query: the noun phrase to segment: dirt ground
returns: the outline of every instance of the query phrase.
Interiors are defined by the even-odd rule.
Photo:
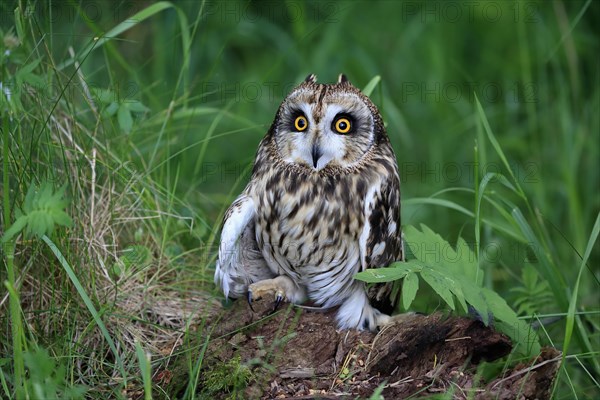
[[[276,313],[272,313],[272,303],[264,300],[254,304],[254,312],[245,301],[235,301],[229,309],[219,311],[213,325],[204,329],[211,337],[205,354],[204,369],[218,368],[238,355],[242,365],[249,365],[253,376],[247,383],[241,398],[280,399],[317,399],[368,398],[381,385],[384,399],[402,399],[410,396],[419,397],[452,391],[454,398],[497,399],[548,399],[560,362],[560,352],[546,347],[539,356],[510,370],[500,371],[501,375],[485,383],[477,373],[477,365],[483,361],[493,361],[505,356],[512,350],[511,339],[477,321],[460,317],[450,317],[437,313],[429,316],[413,314],[403,316],[377,333],[335,330],[334,311],[324,312],[307,311],[287,304],[281,306]],[[216,398],[238,398],[224,391]]]

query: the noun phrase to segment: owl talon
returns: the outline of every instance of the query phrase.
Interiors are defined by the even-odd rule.
[[[274,313],[283,301],[288,301],[296,303],[301,303],[306,298],[304,290],[294,285],[290,278],[286,276],[277,276],[277,277],[252,283],[248,286],[247,295],[249,304],[268,296],[273,296],[275,301],[273,308]]]
[[[275,304],[274,305],[273,312],[275,312],[278,308],[280,304],[284,299],[285,297],[282,292],[278,291],[276,294]]]
[[[252,305],[253,299],[253,295],[251,290],[248,290],[247,296],[247,300],[250,308],[253,312],[255,311]]]

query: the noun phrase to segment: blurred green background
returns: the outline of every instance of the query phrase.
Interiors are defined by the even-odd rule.
[[[179,183],[181,191],[188,194],[192,203],[198,191],[205,194],[226,193],[234,180],[235,171],[251,163],[259,140],[269,127],[279,103],[287,93],[309,73],[316,73],[322,82],[332,82],[343,71],[356,86],[363,87],[376,75],[381,76],[381,85],[372,96],[382,112],[403,173],[403,197],[426,196],[449,186],[473,186],[473,149],[476,137],[474,96],[478,96],[506,153],[538,207],[560,228],[575,222],[579,231],[573,233],[580,246],[599,206],[598,177],[598,39],[594,24],[600,16],[600,7],[594,2],[577,1],[559,2],[511,1],[452,2],[384,1],[375,3],[358,1],[336,2],[212,2],[178,1],[191,23],[197,22],[189,53],[189,70],[177,94],[172,92],[181,76],[183,56],[178,17],[170,9],[134,27],[103,48],[92,52],[80,66],[89,84],[114,90],[119,99],[139,99],[155,113],[187,93],[186,105],[223,109],[228,114],[220,120],[206,149],[205,165],[196,167],[197,157],[214,115],[180,118],[168,129],[170,153],[195,145],[170,161],[185,171]],[[47,8],[38,6],[40,29],[51,35],[52,53],[57,61],[69,58],[69,47],[79,51],[93,39],[91,31],[102,34],[149,4],[145,2],[83,2],[78,11],[59,2]],[[404,211],[405,222],[434,221],[441,231],[452,227],[452,216],[430,208]],[[130,139],[143,146],[151,132],[143,128],[132,133]],[[495,160],[489,160],[488,171],[502,170]],[[576,215],[570,215],[569,208],[579,209]]]
[[[157,207],[162,219],[154,227],[161,251],[198,256],[183,267],[173,262],[173,275],[203,290],[215,290],[209,279],[214,265],[214,246],[223,212],[246,184],[258,144],[268,129],[284,96],[311,72],[322,82],[333,82],[342,71],[360,89],[375,81],[379,82],[370,96],[383,114],[401,171],[404,225],[426,224],[452,244],[460,234],[472,245],[475,239],[476,189],[487,172],[511,175],[486,134],[477,98],[513,173],[512,183],[524,189],[521,196],[496,181],[488,187],[482,207],[482,248],[491,250],[481,264],[486,268],[486,285],[500,293],[522,315],[565,314],[600,206],[600,44],[597,25],[600,18],[600,3],[596,1],[289,1],[178,1],[170,4],[145,1],[95,1],[3,2],[0,6],[3,43],[2,68],[5,98],[9,80],[19,90],[24,80],[36,87],[35,95],[19,113],[3,97],[2,120],[19,125],[19,139],[11,143],[13,184],[22,188],[35,177],[50,177],[60,184],[84,179],[62,170],[61,149],[46,124],[56,115],[73,121],[75,140],[86,154],[99,147],[98,178],[126,182],[133,176],[141,182],[139,207]],[[600,273],[600,249],[595,245],[581,282],[577,312],[593,314],[577,327],[579,356],[592,359],[598,355],[598,281]],[[598,371],[598,362],[587,361],[576,376],[588,393],[598,393],[588,371]],[[561,345],[565,335],[562,321],[543,334],[545,344]],[[535,244],[511,211],[522,209],[529,225],[534,227]],[[418,302],[426,312],[436,307],[423,297]],[[40,59],[25,78],[24,67]],[[137,241],[134,234],[125,237],[121,245]],[[190,219],[166,221],[172,214]],[[27,94],[12,90],[13,100]],[[15,36],[27,41],[15,46]],[[83,172],[88,162],[80,158]],[[156,202],[146,200],[149,192]]]
[[[180,171],[176,188],[179,198],[202,212],[211,226],[223,204],[243,188],[258,143],[270,125],[279,104],[289,90],[311,72],[324,82],[332,82],[343,71],[357,87],[364,87],[375,75],[382,78],[372,97],[381,110],[401,168],[403,199],[426,197],[450,187],[474,188],[474,148],[479,129],[474,96],[478,97],[512,168],[565,256],[572,255],[571,245],[582,253],[600,205],[598,155],[599,145],[599,43],[595,23],[600,17],[600,5],[587,1],[547,2],[529,1],[431,2],[409,1],[282,2],[274,1],[253,2],[235,1],[213,2],[177,1],[193,29],[189,49],[182,49],[180,20],[174,10],[167,10],[135,26],[101,48],[86,55],[80,67],[89,85],[110,89],[120,101],[139,100],[150,109],[128,136],[110,138],[117,144],[124,140],[133,142],[141,153],[140,168],[153,167],[147,163],[167,159],[173,170]],[[97,35],[101,35],[151,3],[143,2],[84,2],[77,9],[61,3],[36,7],[40,29],[50,35],[51,51],[57,61],[69,58],[69,48],[81,51]],[[426,223],[450,237],[459,233],[465,217],[448,209],[412,204],[403,208],[403,224]],[[499,159],[490,154],[489,143],[480,143],[480,173],[505,172]],[[157,148],[156,133],[163,121],[155,116],[165,112],[173,100],[173,111],[186,106],[194,109],[169,120]],[[472,210],[472,194],[452,191],[444,196]],[[189,69],[182,70],[185,55],[189,56]]]

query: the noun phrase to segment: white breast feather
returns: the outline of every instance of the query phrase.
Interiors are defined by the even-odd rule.
[[[255,208],[254,201],[246,195],[242,195],[231,205],[231,212],[224,223],[221,236],[218,259],[216,263],[215,278],[215,283],[221,287],[226,297],[229,295],[229,276],[231,268],[233,268],[239,256],[239,240],[242,233],[248,224],[255,216]]]

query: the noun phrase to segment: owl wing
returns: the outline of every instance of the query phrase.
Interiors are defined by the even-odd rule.
[[[365,224],[359,241],[362,269],[386,267],[393,262],[403,259],[402,240],[400,222],[400,206],[399,201],[400,197],[399,182],[397,175],[392,175],[381,180],[370,187],[365,198],[364,215]]]
[[[256,211],[254,201],[247,194],[241,194],[232,204],[227,211],[224,218],[214,278],[216,284],[221,287],[226,297],[235,298],[246,296],[249,284],[261,280],[268,279],[273,277],[257,245],[255,233],[255,219]]]
[[[365,224],[359,242],[359,246],[361,257],[361,270],[372,268],[386,267],[396,261],[404,260],[402,235],[400,221],[400,185],[397,173],[394,169],[393,173],[389,174],[382,179],[373,183],[367,192],[364,205],[364,218]],[[371,285],[368,290],[368,295],[373,305],[382,311],[390,314],[393,309],[393,283]]]

